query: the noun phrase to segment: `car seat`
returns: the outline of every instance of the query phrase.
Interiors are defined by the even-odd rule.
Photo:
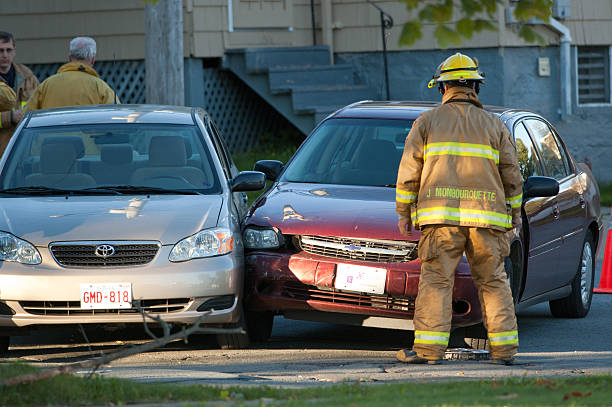
[[[78,165],[77,159],[78,155],[73,142],[64,142],[55,141],[42,144],[40,156],[40,172],[31,174],[26,176],[25,181],[26,185],[31,186],[42,186],[58,188],[91,187],[96,185],[95,179],[86,173],[73,172]]]
[[[132,185],[141,185],[151,179],[168,178],[178,178],[183,180],[196,187],[201,187],[208,185],[203,171],[195,167],[187,166],[187,148],[183,136],[155,136],[151,138],[149,149],[149,159],[146,167],[136,169],[132,177]]]

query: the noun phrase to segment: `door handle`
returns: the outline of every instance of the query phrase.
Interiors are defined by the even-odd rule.
[[[583,196],[581,194],[579,197],[579,202],[582,209],[583,207],[583,210],[586,206],[586,202]]]
[[[555,206],[552,211],[553,215],[553,216],[555,219],[559,219],[560,215],[560,212],[558,206]]]

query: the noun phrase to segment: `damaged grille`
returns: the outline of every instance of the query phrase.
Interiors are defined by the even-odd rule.
[[[341,237],[314,236],[310,235],[297,236],[298,245],[302,250],[309,253],[327,257],[356,260],[384,263],[398,263],[411,261],[417,258],[417,243],[388,240],[347,238]]]
[[[56,261],[62,266],[75,267],[109,267],[141,265],[146,264],[152,261],[161,246],[159,242],[86,242],[52,243],[50,249]],[[100,245],[112,246],[113,250],[112,256],[102,257],[96,254],[96,250]]]
[[[316,287],[297,283],[286,283],[283,287],[282,292],[283,296],[304,301],[311,300],[346,305],[361,307],[366,307],[385,310],[391,310],[409,312],[414,312],[416,297],[394,297],[386,295],[376,295],[342,292],[333,289],[323,290]]]
[[[70,316],[92,315],[129,314],[139,314],[138,308],[120,309],[80,309],[80,301],[20,301],[19,303],[26,313],[37,315]],[[148,313],[157,314],[179,312],[185,310],[193,300],[192,298],[176,298],[172,299],[154,299],[134,301],[134,303],[138,303],[142,310]]]

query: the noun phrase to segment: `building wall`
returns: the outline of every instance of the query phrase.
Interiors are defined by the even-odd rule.
[[[0,28],[14,33],[18,41],[18,56],[23,63],[56,63],[66,59],[68,40],[77,35],[90,35],[98,41],[98,60],[131,60],[144,58],[144,0],[53,0],[0,0]],[[222,57],[226,48],[272,46],[304,46],[313,44],[310,0],[183,0],[184,42],[185,57]],[[330,0],[333,47],[335,53],[360,52],[374,52],[382,49],[379,12],[371,5],[362,0]],[[572,0],[570,17],[564,21],[571,30],[575,45],[597,45],[610,44],[612,36],[612,0]],[[500,8],[496,17],[500,31],[485,31],[462,43],[462,47],[476,48],[518,47],[527,45],[516,35],[517,27],[505,24],[504,8]],[[407,50],[398,43],[403,25],[410,17],[404,4],[396,0],[380,0],[375,3],[393,17],[394,27],[388,31],[387,48],[392,51]],[[437,49],[432,26],[425,26],[423,38],[409,48],[415,50]],[[323,43],[323,20],[321,0],[315,2],[316,40],[319,45]],[[546,27],[537,27],[539,31],[552,46],[558,42],[558,36]]]
[[[574,97],[573,114],[564,121],[560,121],[559,48],[555,46],[545,47],[452,49],[444,51],[434,50],[404,51],[390,52],[388,56],[391,99],[400,100],[442,100],[438,90],[426,88],[436,66],[445,58],[455,52],[461,51],[478,59],[481,67],[486,74],[485,83],[481,88],[480,99],[485,104],[527,109],[537,112],[553,123],[563,138],[575,159],[579,161],[588,160],[591,164],[595,175],[601,182],[612,182],[612,161],[609,157],[612,151],[609,134],[612,127],[612,105],[604,106],[578,106]],[[382,53],[378,52],[368,53],[340,53],[335,56],[336,62],[352,64],[355,68],[357,79],[363,84],[368,84],[378,89],[378,97],[382,98],[384,94],[384,74]],[[540,57],[549,58],[551,70],[550,76],[538,76],[538,61]],[[572,83],[576,84],[575,69]]]

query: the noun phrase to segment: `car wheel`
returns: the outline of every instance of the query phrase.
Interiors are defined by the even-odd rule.
[[[594,275],[593,238],[590,232],[585,239],[579,264],[578,269],[571,285],[571,293],[568,297],[556,300],[550,301],[549,306],[553,316],[560,318],[581,318],[586,316],[590,309],[593,293]]]
[[[241,328],[245,333],[222,333],[216,334],[216,339],[218,344],[221,349],[244,349],[249,347],[250,343],[248,332],[248,330],[246,326],[244,314],[241,311],[241,317],[238,323],[231,326],[231,327],[236,328]]]
[[[8,336],[0,336],[0,355],[3,355],[8,353],[9,344],[10,342],[10,337]]]
[[[249,339],[253,342],[265,342],[269,339],[273,327],[274,315],[272,312],[258,312],[248,311],[246,314],[246,320]]]

